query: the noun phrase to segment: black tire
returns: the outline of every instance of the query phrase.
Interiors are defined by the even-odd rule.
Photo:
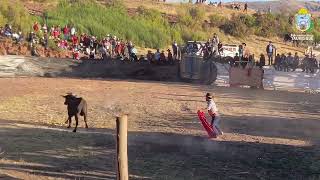
[[[208,61],[204,63],[202,68],[201,71],[202,71],[201,74],[201,78],[200,83],[203,84],[209,85],[215,82],[217,78],[217,68],[214,62],[212,61]]]
[[[209,85],[215,82],[217,78],[218,72],[217,65],[216,67],[215,63],[211,62],[210,67],[210,77],[208,81],[208,85]]]

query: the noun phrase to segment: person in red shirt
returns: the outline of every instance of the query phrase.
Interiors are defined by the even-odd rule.
[[[71,39],[72,39],[72,44],[75,45],[73,46],[78,45],[79,41],[77,36],[75,35],[73,35]]]
[[[57,26],[54,28],[53,35],[55,39],[59,39],[60,35],[60,31],[59,26]]]
[[[38,22],[35,22],[33,26],[34,32],[38,32],[39,30],[39,26]]]
[[[68,26],[67,25],[63,28],[64,40],[69,40],[69,38],[70,30]]]

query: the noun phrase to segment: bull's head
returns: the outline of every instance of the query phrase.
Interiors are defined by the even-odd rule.
[[[68,95],[63,95],[61,96],[65,98],[65,100],[64,104],[67,105],[71,104],[71,103],[76,97],[76,96],[71,94],[71,93],[66,94]]]

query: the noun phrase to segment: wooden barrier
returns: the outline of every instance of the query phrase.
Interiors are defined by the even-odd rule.
[[[257,67],[251,68],[246,68],[244,69],[240,67],[232,67],[229,72],[229,83],[231,87],[239,86],[243,85],[247,85],[247,86],[263,88],[262,82],[263,78],[263,70]]]
[[[129,176],[128,175],[128,163],[127,144],[127,125],[128,119],[126,114],[125,116],[119,117],[118,116],[116,120],[117,136],[116,148],[117,150],[116,164],[117,170],[117,180],[128,180]]]

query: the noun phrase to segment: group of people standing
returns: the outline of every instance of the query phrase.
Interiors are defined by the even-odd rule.
[[[29,36],[29,40],[30,44],[37,42],[36,38],[40,35],[40,40],[41,44],[47,48],[49,39],[53,40],[57,47],[61,49],[69,50],[73,52],[73,59],[80,59],[81,55],[89,58],[90,59],[98,59],[117,58],[122,60],[127,59],[133,60],[137,60],[137,51],[132,42],[130,41],[126,41],[115,36],[111,36],[109,33],[106,37],[99,39],[97,37],[83,33],[79,35],[76,30],[74,26],[65,25],[63,28],[59,25],[50,27],[50,30],[45,24],[42,28],[38,22],[35,22],[33,26],[33,32],[31,32]]]
[[[273,65],[277,71],[286,71],[284,72],[294,71],[298,68],[300,67],[303,71],[304,72],[309,73],[314,73],[316,69],[317,67],[318,69],[318,62],[314,55],[310,57],[307,53],[303,59],[300,59],[297,52],[295,52],[294,57],[290,51],[287,55],[283,53],[281,55],[278,53],[276,54],[276,47],[270,41],[266,48],[266,53],[268,57],[268,64],[269,66]],[[266,60],[264,54],[260,54],[260,60],[259,62],[261,66],[265,66],[266,64]],[[275,54],[275,58],[273,58]]]

